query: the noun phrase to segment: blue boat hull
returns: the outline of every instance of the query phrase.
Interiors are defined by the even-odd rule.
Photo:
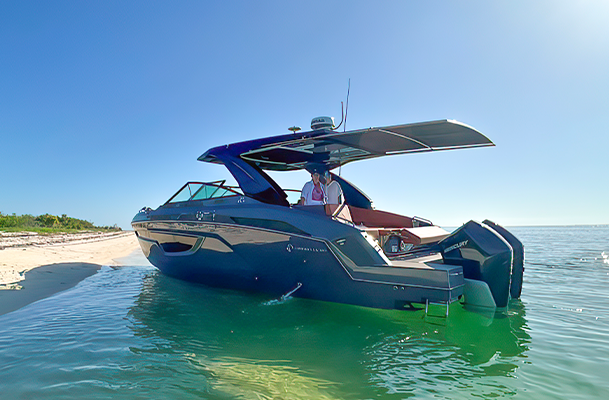
[[[398,268],[387,265],[365,266],[347,265],[336,246],[329,241],[317,238],[308,238],[293,234],[269,231],[258,228],[205,223],[187,223],[163,222],[165,229],[145,229],[135,224],[141,246],[150,262],[166,275],[184,280],[218,287],[262,293],[277,297],[297,289],[292,296],[385,309],[401,309],[414,303],[450,303],[456,301],[463,293],[463,278],[460,267],[437,265],[433,268]],[[172,246],[162,240],[173,240]]]

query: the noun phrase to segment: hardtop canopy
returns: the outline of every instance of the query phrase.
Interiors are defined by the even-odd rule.
[[[495,146],[488,138],[473,128],[459,122],[450,120],[428,122],[364,129],[341,132],[324,129],[297,134],[289,134],[235,143],[212,148],[199,157],[200,161],[222,164],[231,172],[245,195],[266,203],[288,206],[286,193],[262,170],[290,171],[303,169],[320,172],[331,170],[339,166],[354,161],[391,155],[488,146]],[[349,183],[341,180],[341,186]],[[354,187],[354,192],[359,190]]]
[[[312,131],[298,134],[288,134],[242,142],[212,148],[198,158],[201,162],[224,163],[216,156],[220,153],[227,153],[240,158],[265,170],[285,171],[307,169],[311,166],[321,166],[329,170],[353,161],[398,154],[435,151],[494,145],[488,138],[473,128],[459,122],[450,120],[428,122],[363,129],[344,132],[325,130]]]

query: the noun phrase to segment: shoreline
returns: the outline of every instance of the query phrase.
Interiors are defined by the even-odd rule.
[[[16,243],[12,234],[8,240],[4,234],[0,240],[0,289],[7,285],[17,283],[23,280],[26,272],[41,266],[63,263],[78,262],[105,265],[117,265],[116,259],[127,256],[139,247],[136,235],[130,231],[125,232],[97,233],[62,234],[43,236],[29,234],[25,240],[21,236],[20,242]]]
[[[68,244],[85,243],[113,238],[123,236],[131,232],[128,231],[114,231],[110,232],[92,231],[87,231],[75,233],[61,233],[41,234],[37,232],[24,231],[16,232],[6,232],[0,231],[0,250],[20,247],[35,246],[41,246],[59,244]]]
[[[75,286],[81,281],[94,274],[104,266],[115,266],[120,265],[119,259],[126,257],[140,249],[136,235],[132,232],[121,232],[120,234],[104,235],[99,235],[95,238],[83,239],[80,234],[63,235],[56,243],[48,244],[29,244],[0,249],[0,316],[19,309],[34,302]]]
[[[62,263],[41,266],[28,271],[25,275],[25,279],[18,284],[20,285],[13,284],[11,289],[0,290],[0,316],[22,308],[32,303],[73,287],[86,278],[96,273],[103,267],[97,264],[79,263]]]

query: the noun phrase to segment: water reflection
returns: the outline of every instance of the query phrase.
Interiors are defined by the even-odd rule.
[[[412,312],[379,310],[299,299],[270,304],[267,297],[205,287],[176,280],[154,273],[144,279],[144,287],[129,314],[135,336],[145,339],[146,347],[132,348],[132,352],[163,353],[182,358],[205,379],[208,394],[222,398],[339,398],[404,397],[421,394],[450,396],[453,391],[466,387],[472,394],[505,396],[510,394],[509,381],[526,356],[530,340],[526,323],[524,306],[519,302],[512,303],[509,317],[490,320],[484,316],[462,310],[459,304],[451,305],[450,318],[434,320],[424,318],[423,311]]]
[[[372,373],[372,381],[379,386],[386,388],[388,392],[414,395],[433,394],[454,398],[455,391],[467,388],[469,393],[485,398],[506,396],[516,394],[509,382],[518,367],[522,365],[531,341],[526,323],[524,306],[518,301],[512,301],[508,317],[497,315],[494,319],[453,306],[450,317],[442,322],[429,323],[422,319],[408,318],[408,329],[403,332],[385,337],[368,349],[371,359],[369,366]]]

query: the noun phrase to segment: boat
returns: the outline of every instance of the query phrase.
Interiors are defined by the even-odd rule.
[[[331,117],[313,118],[311,131],[301,132],[294,126],[291,133],[213,147],[199,157],[199,161],[224,165],[238,184],[229,186],[225,180],[185,183],[167,202],[155,209],[144,207],[133,217],[132,224],[144,254],[164,275],[216,287],[263,293],[270,296],[296,297],[385,309],[426,309],[431,304],[445,305],[447,316],[450,305],[455,302],[482,308],[506,310],[510,299],[520,298],[524,265],[524,249],[521,242],[505,228],[489,220],[468,222],[450,232],[421,217],[403,215],[376,209],[370,197],[335,171],[347,163],[392,155],[494,146],[491,140],[472,127],[453,120],[443,120],[338,132]],[[303,205],[291,198],[293,194],[299,198],[300,191],[281,188],[265,171],[293,171],[328,172],[342,188],[343,198],[340,204]]]

